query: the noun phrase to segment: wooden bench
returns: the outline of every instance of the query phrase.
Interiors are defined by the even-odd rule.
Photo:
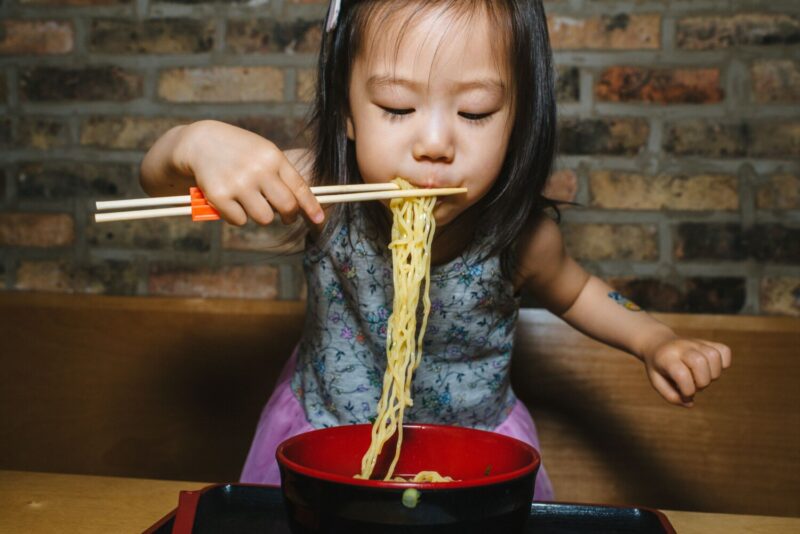
[[[0,302],[0,469],[10,469],[191,480],[236,481],[259,415],[281,367],[300,335],[304,308],[303,302],[278,302],[53,295],[30,293],[1,293]],[[734,366],[688,410],[667,405],[648,384],[640,362],[585,337],[542,310],[522,310],[514,372],[514,388],[531,409],[541,432],[542,453],[561,501],[628,503],[674,509],[800,516],[800,319],[730,316],[658,315],[685,335],[716,339],[734,347]]]

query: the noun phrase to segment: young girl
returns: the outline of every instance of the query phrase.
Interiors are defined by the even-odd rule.
[[[304,264],[309,294],[304,333],[264,410],[242,474],[243,482],[280,483],[274,449],[287,437],[319,427],[370,422],[375,415],[385,367],[385,333],[393,295],[391,258],[387,249],[389,224],[388,209],[384,203],[342,204],[323,212],[308,185],[386,182],[398,176],[419,187],[467,187],[467,194],[439,198],[434,211],[437,227],[432,253],[430,314],[422,362],[413,379],[413,406],[407,409],[405,421],[451,424],[494,430],[539,446],[534,421],[510,388],[509,369],[521,290],[532,292],[540,302],[583,333],[639,357],[654,388],[670,403],[687,407],[731,362],[730,350],[719,342],[683,339],[586,272],[566,254],[558,226],[545,212],[553,204],[541,195],[554,155],[556,116],[553,73],[545,16],[540,0],[346,0],[331,6],[319,61],[317,94],[312,117],[312,149],[283,151],[255,134],[219,122],[203,121],[171,129],[152,147],[142,164],[142,186],[152,195],[182,194],[196,182],[227,222],[242,226],[249,218],[268,225],[277,213],[285,223],[302,216],[308,229]],[[553,492],[545,470],[540,469],[534,498],[552,500]]]

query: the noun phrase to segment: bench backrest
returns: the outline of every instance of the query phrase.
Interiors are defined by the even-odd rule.
[[[236,481],[259,415],[281,367],[299,337],[305,308],[302,302],[141,298],[3,293],[0,302],[0,468],[207,481]],[[800,516],[800,320],[787,318],[677,315],[657,316],[687,335],[717,339],[734,347],[734,366],[688,410],[669,406],[650,388],[641,365],[635,359],[584,337],[544,310],[522,310],[514,367],[514,389],[530,408],[540,429],[543,456],[561,501],[623,503],[678,509]]]

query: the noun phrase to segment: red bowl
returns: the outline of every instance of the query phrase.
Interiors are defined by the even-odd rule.
[[[395,475],[409,477],[423,470],[434,470],[456,480],[442,483],[387,482],[380,480],[365,480],[352,478],[361,471],[361,459],[371,442],[371,424],[327,428],[305,433],[286,440],[277,448],[277,458],[281,472],[283,496],[293,533],[342,532],[485,532],[489,529],[500,532],[521,532],[528,516],[540,459],[538,452],[526,443],[500,434],[467,428],[438,425],[405,425],[400,459],[395,470]],[[378,459],[373,477],[382,478],[394,457],[395,437],[387,443]]]

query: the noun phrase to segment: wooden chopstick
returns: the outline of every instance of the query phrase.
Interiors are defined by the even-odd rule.
[[[132,220],[176,216],[192,216],[192,206],[178,206],[174,207],[151,209],[102,213],[97,213],[94,217],[96,222],[106,222]]]
[[[158,206],[181,205],[186,205],[191,204],[191,195],[180,195],[178,196],[154,197],[96,202],[96,209],[100,211],[130,208],[137,208]],[[399,190],[398,184],[390,183],[368,184],[336,185],[328,186],[317,186],[309,188],[314,195],[324,195],[336,193],[354,193],[372,191],[386,191]]]
[[[467,192],[467,188],[444,188],[416,189],[355,193],[319,196],[317,199],[320,204],[326,204],[344,202],[351,202],[397,198],[420,197],[443,196],[459,194]]]
[[[359,184],[352,186],[320,186],[325,188],[342,190],[340,189],[346,187],[351,191],[359,189],[363,192],[321,195],[316,198],[320,204],[328,204],[340,202],[353,202],[397,198],[443,196],[459,194],[467,192],[467,188],[396,189],[390,190],[386,187],[381,187],[385,190],[371,191],[364,191],[370,184]],[[125,211],[95,214],[95,222],[106,222],[153,218],[160,217],[193,215],[193,206],[178,206],[174,207],[152,209]],[[127,202],[124,207],[132,207],[131,202],[143,201],[149,199],[134,199],[130,201],[110,201],[102,203],[98,202],[98,209],[109,209],[108,204],[112,203]],[[178,199],[181,197],[154,197],[165,199]],[[375,184],[383,186],[395,184]],[[187,196],[190,203],[192,197]],[[214,211],[214,218],[218,217]],[[170,200],[174,203],[177,200]]]

